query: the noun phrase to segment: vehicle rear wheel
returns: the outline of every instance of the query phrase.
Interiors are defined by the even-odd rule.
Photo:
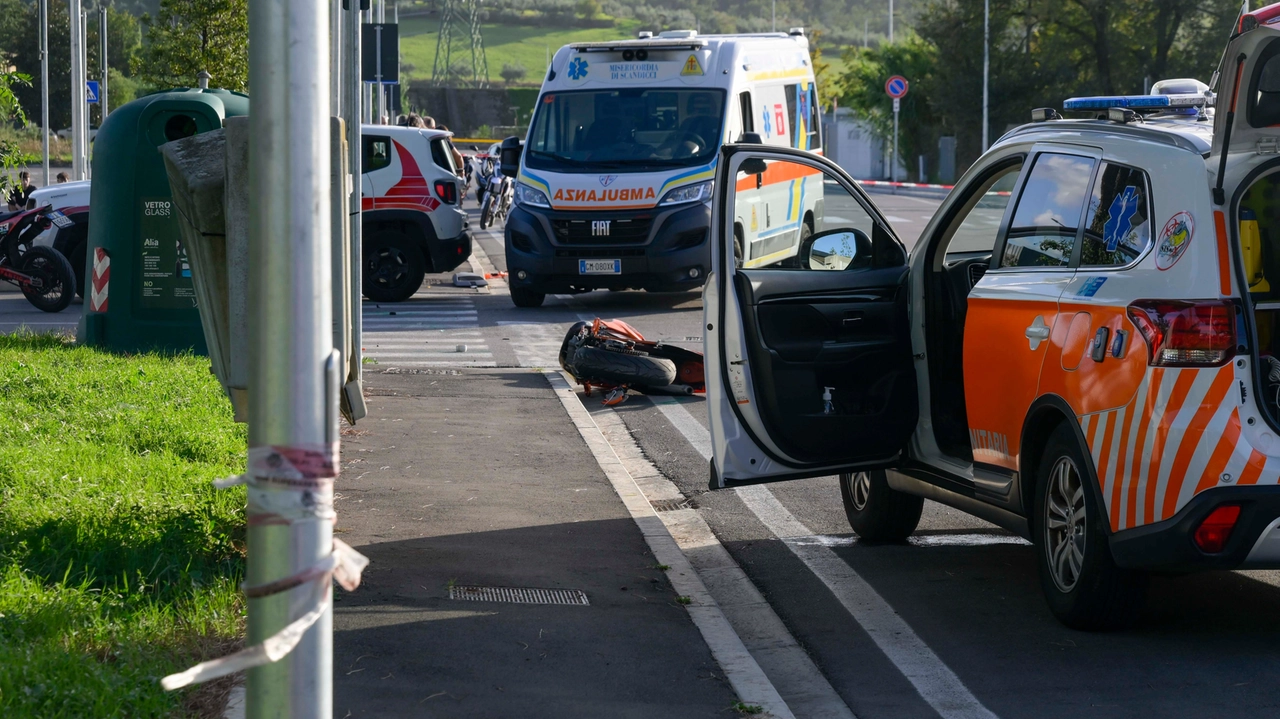
[[[888,484],[884,470],[874,470],[866,472],[840,474],[840,485],[843,504],[851,527],[863,541],[874,543],[896,543],[904,541],[915,531],[921,516],[923,504],[923,498],[892,489]]]
[[[676,376],[675,364],[669,360],[641,354],[628,354],[587,346],[578,348],[571,360],[576,378],[593,382],[660,387],[672,384]]]
[[[1080,630],[1115,630],[1129,625],[1140,609],[1145,595],[1146,577],[1143,573],[1117,567],[1110,552],[1104,514],[1086,483],[1094,481],[1088,458],[1068,425],[1064,424],[1054,430],[1045,448],[1037,477],[1033,531],[1040,581],[1051,611],[1065,625]]]
[[[482,206],[480,221],[480,229],[486,229],[492,224],[494,217],[494,207],[495,203],[493,193],[488,193]]]
[[[363,256],[362,291],[365,297],[377,302],[399,302],[410,298],[421,286],[425,275],[426,263],[421,250],[409,237],[399,232],[389,230],[375,233],[363,242]]]
[[[29,286],[23,286],[21,290],[30,303],[38,309],[51,313],[59,312],[67,308],[75,297],[74,285],[75,275],[70,264],[62,254],[53,248],[45,246],[33,246],[24,251],[18,271],[42,282],[42,286],[39,290]]]
[[[528,289],[513,287],[510,291],[510,295],[514,305],[521,308],[536,308],[541,306],[545,299],[545,294],[532,291]]]
[[[588,326],[587,322],[579,321],[571,326],[566,334],[559,352],[559,358],[560,366],[567,372],[573,360],[573,355],[576,351],[571,353],[571,349],[569,343],[571,339],[583,332],[584,328]]]

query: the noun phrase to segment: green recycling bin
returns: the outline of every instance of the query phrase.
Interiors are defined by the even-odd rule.
[[[181,89],[146,95],[110,112],[94,141],[86,276],[90,278],[79,327],[78,342],[119,352],[186,351],[207,354],[188,258],[181,241],[181,235],[164,164],[158,145],[221,128],[225,117],[247,115],[250,101],[246,95],[220,89]]]

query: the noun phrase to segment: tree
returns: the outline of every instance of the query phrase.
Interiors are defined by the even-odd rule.
[[[578,0],[576,7],[577,13],[583,18],[587,20],[592,20],[598,17],[601,13],[602,9],[599,0]]]
[[[518,81],[524,78],[527,74],[526,68],[520,64],[516,64],[504,63],[500,72],[500,75],[506,83],[510,84]]]
[[[197,87],[197,74],[204,69],[213,76],[212,85],[242,92],[248,90],[248,33],[247,0],[162,0],[156,17],[144,16],[142,20],[146,43],[132,69],[142,83],[158,88],[181,87]]]
[[[913,33],[904,32],[905,37],[897,42],[866,49],[854,47],[846,49],[842,57],[845,69],[834,84],[842,105],[853,108],[859,119],[865,122],[876,137],[891,141],[893,126],[892,101],[883,89],[888,79],[895,74],[907,77],[911,91],[902,99],[899,117],[899,146],[901,157],[913,159],[919,154],[933,156],[939,122],[929,98],[937,85],[934,79],[935,69],[940,63],[936,47]],[[912,163],[908,161],[904,165],[911,167]]]
[[[29,85],[30,78],[24,74],[13,72],[2,72],[0,76],[0,122],[6,123],[13,122],[25,125],[25,116],[21,105],[13,89],[18,86]],[[15,140],[0,140],[0,192],[6,192],[15,182],[12,170],[34,162],[35,158],[22,151]]]

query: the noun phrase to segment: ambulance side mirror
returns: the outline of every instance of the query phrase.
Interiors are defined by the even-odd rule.
[[[518,174],[523,146],[522,142],[518,137],[512,136],[502,140],[500,152],[500,173],[514,179]]]
[[[740,172],[750,175],[755,175],[756,179],[756,189],[761,189],[763,180],[762,174],[767,170],[767,163],[763,158],[753,157],[743,161],[739,167]]]
[[[807,241],[808,248],[802,247],[802,256],[807,256],[808,268],[814,270],[843,270],[856,266],[863,266],[871,257],[872,244],[870,239],[862,230],[842,228],[813,234]]]

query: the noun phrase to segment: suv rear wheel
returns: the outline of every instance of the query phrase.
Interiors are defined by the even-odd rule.
[[[362,291],[365,297],[377,302],[397,302],[407,300],[421,287],[426,272],[426,263],[420,248],[405,234],[391,229],[374,233],[363,242],[363,256]]]
[[[1054,430],[1045,448],[1039,469],[1036,486],[1033,534],[1041,585],[1052,613],[1065,625],[1080,630],[1110,630],[1127,627],[1141,607],[1145,593],[1146,575],[1117,567],[1110,552],[1104,514],[1086,483],[1094,481],[1088,458],[1068,425],[1063,424]]]
[[[875,470],[866,472],[840,474],[840,484],[843,503],[850,525],[862,540],[873,543],[891,543],[902,542],[915,531],[921,516],[923,505],[923,498],[895,490],[888,486],[884,470]]]

